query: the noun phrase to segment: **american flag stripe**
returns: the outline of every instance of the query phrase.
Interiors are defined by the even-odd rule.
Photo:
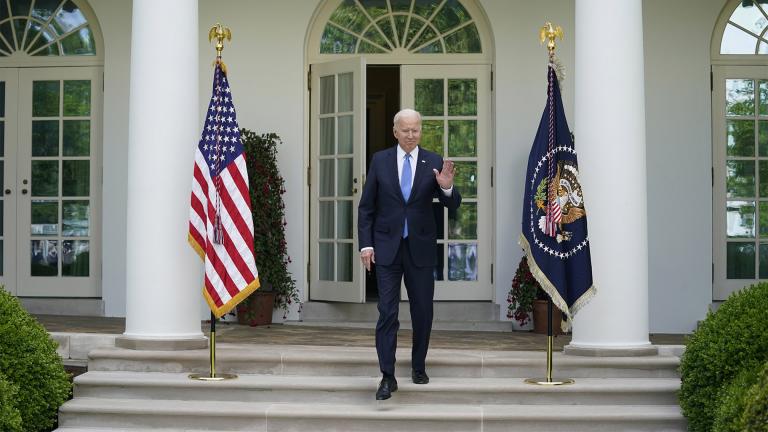
[[[203,286],[203,293],[215,317],[221,317],[259,286],[258,272],[256,267],[253,244],[254,239],[246,163],[230,89],[226,76],[217,62],[214,75],[213,91],[200,141],[195,154],[192,187],[190,200],[189,241],[205,262],[205,280]]]

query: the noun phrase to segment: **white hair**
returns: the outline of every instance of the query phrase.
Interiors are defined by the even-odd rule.
[[[405,108],[397,112],[394,117],[393,121],[393,125],[395,128],[403,117],[414,116],[418,119],[419,123],[421,123],[421,114],[417,111],[409,108]]]

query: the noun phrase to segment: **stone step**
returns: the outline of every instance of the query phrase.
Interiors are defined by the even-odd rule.
[[[302,309],[302,320],[307,321],[352,322],[376,322],[378,318],[377,304],[373,302],[363,303],[335,303],[311,301],[303,304]],[[500,306],[491,302],[484,302],[436,301],[434,305],[434,321],[454,321],[458,322],[473,321],[500,321]],[[400,321],[411,321],[408,301],[400,302],[399,317]],[[511,325],[506,328],[510,329]]]
[[[463,331],[504,332],[509,332],[513,329],[513,325],[508,321],[499,321],[475,320],[459,321],[447,320],[445,321],[433,321],[432,326],[432,330]],[[287,325],[296,326],[319,327],[356,328],[371,329],[375,329],[376,321],[343,321],[307,320],[305,319],[301,321],[287,321],[282,324]],[[412,322],[400,320],[400,330],[412,330]]]
[[[75,397],[96,398],[173,400],[226,401],[288,403],[312,403],[316,401],[344,404],[367,404],[373,401],[379,379],[370,377],[291,376],[261,375],[241,375],[236,379],[219,382],[208,382],[189,379],[186,373],[89,372],[75,379]],[[452,378],[436,377],[427,385],[416,385],[406,378],[399,379],[399,389],[393,397],[399,404],[459,404],[478,405],[507,404],[642,405],[675,405],[681,380],[674,378],[651,379],[623,378],[581,378],[573,385],[549,387],[531,385],[518,378]]]
[[[256,431],[387,431],[484,431],[551,431],[685,431],[686,423],[677,405],[649,405],[635,406],[597,405],[589,406],[567,405],[477,405],[473,406],[430,404],[409,405],[396,403],[391,400],[378,403],[360,404],[226,402],[210,400],[204,404],[194,401],[76,398],[61,406],[59,423],[63,429],[97,427],[101,429],[113,428],[134,430],[140,429]]]
[[[217,344],[216,371],[220,373],[325,376],[379,376],[378,360],[374,348],[271,345],[251,345]],[[427,361],[427,371],[431,377],[484,378],[522,378],[542,376],[546,368],[546,353],[531,351],[481,351],[430,349]],[[588,357],[565,355],[556,351],[553,355],[554,376],[574,378],[677,378],[678,374],[679,357],[674,355],[661,355],[641,357]],[[182,372],[208,373],[210,364],[208,350],[171,351],[143,351],[114,348],[100,348],[89,353],[89,371]],[[400,349],[396,372],[408,376],[410,372],[410,349]]]

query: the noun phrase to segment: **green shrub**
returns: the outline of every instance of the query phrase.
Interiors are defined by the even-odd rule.
[[[0,373],[0,431],[13,432],[22,431],[20,414],[16,406],[16,396],[18,392],[18,387],[8,381],[2,373]]]
[[[740,421],[741,430],[745,432],[768,432],[768,360],[763,366],[755,384],[746,392],[746,403]]]
[[[26,431],[40,431],[50,429],[54,424],[58,408],[69,397],[71,390],[70,380],[56,351],[56,344],[37,321],[23,309],[19,300],[0,288],[0,369],[9,381],[19,388],[15,403],[21,417],[22,429]]]
[[[741,290],[731,295],[716,312],[710,313],[689,339],[680,366],[682,381],[679,398],[682,411],[688,420],[689,430],[705,432],[712,430],[721,390],[744,369],[755,369],[768,359],[768,321],[765,316],[768,305],[768,283],[762,283]]]
[[[757,373],[760,371],[752,368],[745,368],[732,380],[722,388],[718,396],[717,410],[714,421],[712,432],[744,432],[740,420],[747,401],[747,391],[757,380]]]

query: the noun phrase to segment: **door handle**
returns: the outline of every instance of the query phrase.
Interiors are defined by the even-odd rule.
[[[23,195],[25,195],[29,192],[28,191],[27,189],[22,189],[22,191],[21,191]]]
[[[5,189],[4,192],[6,195],[10,195],[12,193],[11,189]]]

